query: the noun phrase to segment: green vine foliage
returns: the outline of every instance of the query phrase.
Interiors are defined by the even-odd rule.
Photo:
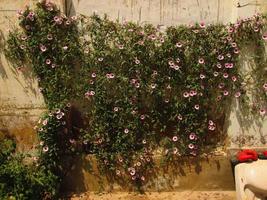
[[[265,16],[258,15],[227,25],[212,25],[203,23],[187,26],[168,27],[165,32],[150,24],[142,26],[131,22],[121,23],[109,20],[106,16],[102,18],[96,15],[89,17],[83,16],[67,18],[51,3],[42,0],[33,11],[29,8],[18,13],[21,28],[10,33],[7,42],[6,54],[19,70],[23,72],[24,66],[30,65],[38,79],[40,88],[49,111],[41,120],[37,127],[40,140],[40,165],[60,176],[64,174],[64,166],[62,160],[78,153],[93,154],[97,157],[101,169],[119,181],[128,180],[140,186],[145,184],[153,168],[153,155],[161,153],[166,161],[171,161],[184,156],[196,156],[205,151],[205,146],[210,145],[212,140],[220,135],[229,103],[235,98],[242,104],[247,101],[246,78],[243,74],[238,62],[241,47],[253,42],[257,46],[255,50],[256,72],[257,87],[256,92],[259,102],[253,107],[263,119],[266,112],[266,93],[267,89],[264,51],[264,45],[267,35],[263,32],[265,25]]]
[[[0,150],[0,199],[19,199],[23,200],[46,199],[50,199],[51,197],[56,195],[58,186],[58,177],[49,171],[48,171],[43,167],[39,167],[35,165],[26,165],[22,163],[26,159],[33,159],[29,155],[15,154],[15,150],[16,146],[13,140],[9,139],[0,139],[0,145],[1,149]],[[34,157],[35,162],[36,164],[36,158]]]

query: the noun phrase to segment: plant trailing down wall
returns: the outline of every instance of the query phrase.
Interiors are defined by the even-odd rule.
[[[219,122],[232,99],[236,98],[243,103],[247,101],[245,78],[242,74],[238,62],[241,47],[252,42],[256,45],[256,65],[257,83],[258,102],[254,104],[253,110],[258,112],[263,118],[266,113],[266,96],[267,88],[264,52],[264,45],[267,35],[263,31],[266,24],[264,16],[259,15],[227,25],[207,25],[203,23],[187,26],[168,27],[164,32],[149,24],[143,26],[130,22],[119,23],[94,15],[90,17],[81,16],[68,18],[64,15],[51,2],[41,1],[33,11],[29,8],[18,13],[20,28],[9,33],[6,54],[18,70],[23,72],[26,67],[30,66],[38,79],[39,86],[48,108],[48,113],[42,117],[37,127],[40,140],[38,165],[43,167],[61,177],[66,173],[65,160],[78,153],[86,154],[93,153],[98,159],[100,168],[119,181],[127,179],[140,186],[145,183],[153,168],[153,155],[158,149],[164,156],[165,160],[174,160],[182,156],[196,156],[202,153],[212,136],[218,134]],[[73,113],[74,109],[79,110],[81,114],[79,123]]]

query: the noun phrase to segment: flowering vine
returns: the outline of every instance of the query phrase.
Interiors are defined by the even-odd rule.
[[[256,64],[254,79],[257,83],[256,94],[258,102],[253,108],[263,118],[266,114],[266,96],[267,88],[264,52],[264,43],[267,39],[267,34],[263,32],[265,24],[265,16],[258,15],[227,25],[212,25],[203,23],[187,26],[168,27],[164,32],[149,24],[143,26],[130,22],[119,23],[94,15],[90,17],[83,16],[67,18],[51,2],[41,1],[35,10],[27,9],[18,13],[21,29],[10,32],[7,42],[7,55],[20,72],[25,66],[30,65],[38,79],[40,90],[44,96],[49,112],[37,127],[40,140],[40,164],[52,168],[56,174],[62,174],[61,158],[76,153],[93,153],[98,159],[100,168],[119,181],[124,177],[140,186],[146,182],[149,174],[153,172],[153,156],[158,149],[168,161],[184,156],[198,156],[206,144],[210,144],[210,139],[219,135],[227,107],[234,97],[242,103],[246,102],[247,90],[246,79],[239,64],[240,51],[247,42],[253,42],[257,45],[255,58]],[[81,123],[73,124],[73,108],[79,110]]]

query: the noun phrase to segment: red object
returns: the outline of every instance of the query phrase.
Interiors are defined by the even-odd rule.
[[[267,151],[264,151],[263,154],[266,158],[267,156]]]
[[[252,150],[244,150],[240,152],[239,152],[237,156],[238,161],[242,162],[251,161],[249,160],[256,161],[258,159],[258,155],[256,151]],[[267,150],[265,153],[264,155],[267,155]]]

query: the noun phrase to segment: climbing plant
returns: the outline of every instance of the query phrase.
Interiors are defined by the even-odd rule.
[[[48,110],[36,128],[40,139],[39,164],[62,178],[64,171],[63,159],[78,153],[95,155],[101,169],[119,181],[126,179],[140,186],[146,182],[153,168],[153,155],[159,151],[167,161],[183,156],[196,156],[202,153],[206,146],[221,130],[220,126],[231,101],[235,97],[241,104],[247,102],[246,78],[243,74],[238,61],[242,47],[252,42],[256,45],[255,52],[256,67],[251,74],[256,82],[256,100],[252,109],[264,117],[266,113],[266,94],[267,88],[264,52],[264,43],[267,39],[267,34],[263,32],[266,24],[265,16],[257,14],[250,18],[241,20],[234,24],[224,25],[215,25],[200,23],[188,26],[172,26],[163,31],[150,24],[142,26],[136,23],[112,21],[107,18],[94,15],[90,17],[82,16],[65,17],[50,1],[38,2],[36,8],[18,12],[20,28],[10,32],[7,41],[6,55],[18,70],[23,72],[26,66],[30,66],[37,77],[40,90],[44,97]]]

